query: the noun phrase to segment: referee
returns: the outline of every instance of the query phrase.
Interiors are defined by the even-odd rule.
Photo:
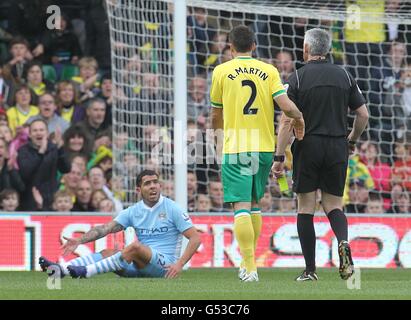
[[[348,238],[348,226],[346,217],[343,211],[343,197],[349,153],[353,151],[356,141],[362,134],[367,124],[369,118],[365,100],[353,77],[345,69],[329,62],[326,57],[331,47],[331,39],[329,33],[322,29],[316,28],[307,31],[305,35],[303,49],[305,65],[293,73],[289,79],[288,96],[299,108],[305,120],[306,130],[304,139],[293,143],[292,149],[293,157],[293,190],[297,193],[298,207],[297,226],[300,242],[306,265],[306,270],[295,280],[300,281],[318,280],[315,263],[315,254],[316,238],[313,221],[316,202],[316,191],[320,188],[322,205],[339,244],[338,250],[340,259],[339,273],[342,279],[347,280],[354,272],[354,268]],[[278,142],[272,171],[277,178],[283,174],[283,164],[286,145],[290,141],[292,133],[290,129],[291,120],[283,114],[280,123]],[[347,121],[348,107],[355,112],[355,117],[353,129],[348,135]]]

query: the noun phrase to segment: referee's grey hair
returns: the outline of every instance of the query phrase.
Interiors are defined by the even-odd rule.
[[[318,28],[308,30],[305,34],[304,42],[308,44],[309,55],[314,56],[326,56],[329,51],[330,51],[331,47],[331,42],[332,40],[329,33],[326,30]]]

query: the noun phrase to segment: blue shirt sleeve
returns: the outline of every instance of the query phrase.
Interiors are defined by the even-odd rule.
[[[133,206],[121,211],[119,214],[114,220],[115,221],[124,227],[124,229],[128,228],[128,227],[132,226],[130,217],[134,206]]]
[[[181,209],[181,207],[174,203],[173,205],[172,212],[172,218],[175,225],[177,229],[180,233],[182,233],[193,226],[192,222],[188,214]]]

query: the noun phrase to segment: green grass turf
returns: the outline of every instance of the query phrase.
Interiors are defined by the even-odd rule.
[[[411,269],[391,269],[387,270],[375,269],[361,269],[361,290],[348,290],[346,282],[340,279],[336,268],[317,270],[321,281],[298,283],[293,280],[301,269],[259,269],[260,282],[248,283],[241,283],[237,278],[237,269],[193,269],[184,272],[179,278],[174,280],[158,279],[142,279],[120,278],[113,274],[98,275],[90,279],[78,279],[64,278],[61,283],[61,290],[48,290],[46,283],[46,274],[39,272],[0,272],[0,299],[142,299],[146,300],[177,299],[187,300],[194,299],[219,299],[223,300],[236,299],[242,300],[257,299],[411,299]]]

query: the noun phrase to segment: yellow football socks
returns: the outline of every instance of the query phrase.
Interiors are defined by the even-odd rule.
[[[262,222],[261,209],[259,208],[252,208],[251,211],[251,218],[254,231],[254,247],[256,251],[259,236],[260,236],[262,228]]]
[[[251,272],[257,270],[255,261],[254,238],[254,231],[252,221],[249,210],[242,209],[235,212],[234,225],[234,233],[239,246],[243,261],[244,266],[249,274]]]

